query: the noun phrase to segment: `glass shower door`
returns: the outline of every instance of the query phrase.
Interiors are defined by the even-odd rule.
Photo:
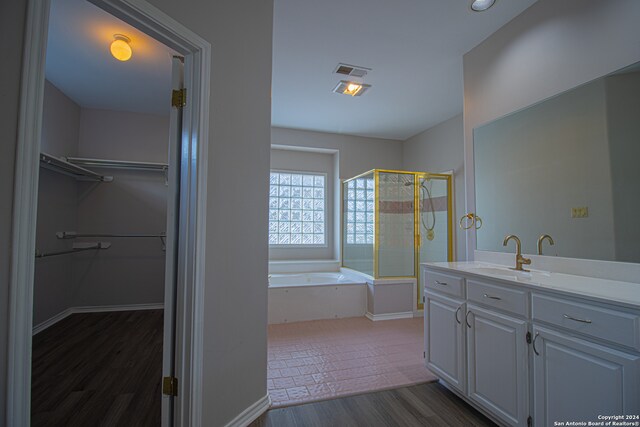
[[[416,234],[415,229],[415,174],[410,172],[380,171],[378,175],[378,192],[376,225],[377,229],[377,277],[381,278],[390,277],[415,277]]]
[[[451,176],[442,174],[420,174],[418,178],[418,187],[417,191],[419,219],[418,229],[419,241],[418,264],[426,262],[445,262],[453,260],[452,234],[453,232],[450,212],[452,208],[450,197]],[[422,309],[423,290],[421,276],[421,268],[418,272],[418,307]]]

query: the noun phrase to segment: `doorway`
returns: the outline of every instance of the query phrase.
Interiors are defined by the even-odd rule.
[[[8,420],[17,425],[30,425],[32,340],[35,310],[34,288],[35,252],[42,259],[70,256],[75,257],[106,252],[114,248],[115,239],[139,239],[164,246],[167,269],[162,268],[167,283],[177,284],[168,291],[161,285],[162,337],[165,347],[160,358],[163,362],[160,380],[164,397],[162,401],[162,424],[185,423],[200,416],[200,403],[196,397],[200,384],[201,355],[197,351],[200,347],[202,310],[198,296],[202,293],[202,267],[203,247],[196,235],[204,228],[204,207],[206,203],[202,183],[206,181],[206,142],[208,135],[208,99],[206,95],[210,77],[209,67],[210,45],[199,37],[144,1],[137,1],[135,6],[126,0],[94,0],[97,5],[162,43],[184,58],[185,83],[180,93],[190,92],[192,96],[178,100],[178,117],[187,117],[181,129],[169,125],[169,133],[175,136],[175,143],[170,145],[166,172],[166,206],[164,230],[133,237],[135,232],[111,232],[89,231],[81,233],[70,229],[55,231],[56,244],[67,244],[63,250],[36,250],[37,222],[36,216],[39,194],[39,167],[42,160],[49,166],[66,168],[71,176],[79,169],[96,182],[92,184],[82,181],[74,185],[84,187],[76,192],[78,198],[98,192],[91,191],[91,185],[98,187],[112,183],[109,177],[117,174],[104,172],[108,165],[79,165],[80,160],[91,161],[96,159],[70,155],[42,156],[40,145],[46,81],[45,58],[50,1],[30,1],[28,9],[20,120],[16,166],[17,173],[14,206],[12,273],[10,287],[13,297],[9,315],[10,322]],[[54,317],[51,322],[40,322],[38,332],[42,333],[70,314],[66,312]],[[102,313],[110,316],[127,302],[102,305]],[[181,395],[175,398],[175,388],[180,379]],[[70,311],[84,311],[87,306],[72,306]],[[122,160],[129,163],[163,163]],[[72,283],[76,284],[77,275],[71,274]],[[42,219],[54,211],[45,210]],[[166,343],[175,343],[168,351]],[[119,159],[98,158],[103,161]],[[169,57],[172,67],[176,62]],[[95,302],[88,307],[96,308]]]
[[[31,410],[32,425],[91,425],[108,419],[110,423],[161,425],[163,349],[169,365],[173,359],[176,229],[178,190],[176,168],[178,140],[181,114],[171,104],[172,82],[181,88],[182,60],[173,50],[85,0],[52,0],[49,19],[41,140],[33,298],[33,318]]]

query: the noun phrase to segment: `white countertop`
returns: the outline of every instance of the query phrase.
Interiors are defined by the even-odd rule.
[[[531,269],[531,273],[519,273],[511,270],[507,267],[502,265],[471,261],[465,262],[446,262],[424,263],[420,265],[440,270],[447,270],[483,278],[489,277],[511,285],[524,286],[532,290],[539,289],[554,291],[572,296],[585,298],[606,303],[613,303],[640,310],[640,283],[635,283],[618,281]]]

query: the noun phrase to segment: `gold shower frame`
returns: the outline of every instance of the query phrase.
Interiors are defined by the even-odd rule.
[[[445,181],[447,190],[447,239],[447,258],[449,262],[454,261],[453,239],[454,223],[452,188],[452,174],[447,174],[384,169],[372,169],[348,179],[342,180],[340,188],[341,200],[340,220],[341,232],[341,267],[346,268],[351,268],[344,265],[344,235],[345,231],[344,222],[344,184],[357,179],[373,174],[374,182],[374,217],[373,272],[373,279],[402,279],[413,278],[417,280],[421,277],[419,272],[421,240],[420,225],[420,205],[418,201],[420,197],[419,185],[413,185],[414,193],[414,276],[379,276],[379,244],[380,240],[379,203],[379,174],[384,173],[412,175],[415,183],[420,179],[436,179]],[[423,302],[419,300],[420,290],[420,283],[417,283],[417,288],[418,309],[423,309]]]

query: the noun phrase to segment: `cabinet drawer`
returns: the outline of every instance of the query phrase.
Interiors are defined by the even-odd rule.
[[[493,307],[513,313],[522,317],[527,317],[527,295],[525,291],[514,289],[510,289],[502,286],[490,284],[473,280],[467,279],[467,299],[483,305]]]
[[[632,348],[640,351],[640,316],[634,314],[623,312],[548,296],[532,294],[532,314],[533,320],[543,321],[555,325],[577,332]]]
[[[425,270],[424,284],[426,288],[435,290],[439,292],[459,297],[463,297],[463,286],[464,280],[462,277],[450,275],[429,270]]]

